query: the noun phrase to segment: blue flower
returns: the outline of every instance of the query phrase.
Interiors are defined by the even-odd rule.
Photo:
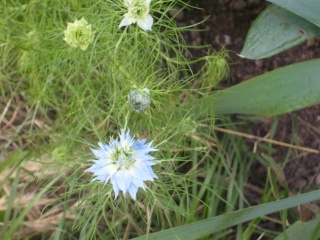
[[[97,180],[106,183],[110,180],[111,184],[113,185],[113,189],[115,193],[115,200],[118,196],[120,191],[122,191],[124,195],[128,192],[135,201],[136,199],[136,195],[139,187],[145,190],[145,181],[152,181],[157,178],[151,166],[155,165],[154,158],[148,153],[158,149],[152,148],[152,142],[146,143],[146,139],[136,140],[130,136],[130,129],[126,133],[124,129],[121,129],[121,133],[119,135],[119,139],[111,139],[108,144],[98,143],[100,149],[91,149],[96,158],[92,160],[95,163],[85,171],[92,172],[95,177],[92,181]]]

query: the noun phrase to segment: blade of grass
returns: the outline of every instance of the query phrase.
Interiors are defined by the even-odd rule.
[[[156,233],[136,238],[133,240],[140,240],[144,239],[153,240],[158,240],[162,239],[171,240],[181,239],[186,240],[194,240],[228,228],[235,225],[269,214],[300,205],[306,203],[320,199],[320,190],[307,193],[285,199],[264,204],[243,209],[211,218],[193,223],[182,226],[169,229]]]
[[[274,240],[284,240],[288,239],[293,240],[308,239],[312,240],[319,239],[320,235],[319,231],[320,229],[320,215],[315,219],[311,220],[307,222],[297,221],[293,224],[284,232],[278,235]]]
[[[2,239],[13,239],[14,232],[16,231],[16,230],[21,224],[27,214],[31,209],[37,201],[39,201],[42,196],[49,190],[52,185],[60,179],[60,176],[57,177],[53,179],[47,184],[45,186],[37,195],[28,205],[21,213],[18,218],[14,219],[10,228],[8,229],[7,230],[2,237],[4,238]]]

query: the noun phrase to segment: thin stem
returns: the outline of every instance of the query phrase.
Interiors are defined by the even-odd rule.
[[[214,130],[238,136],[244,137],[250,139],[254,139],[260,141],[266,142],[286,147],[300,150],[305,151],[311,153],[320,154],[320,151],[315,149],[309,148],[304,147],[290,144],[274,140],[264,138],[248,134],[231,130],[218,127],[214,127]]]

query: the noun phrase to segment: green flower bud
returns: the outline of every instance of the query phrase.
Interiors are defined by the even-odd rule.
[[[66,41],[67,45],[68,44],[73,47],[78,47],[83,50],[86,50],[91,42],[92,42],[94,37],[94,33],[92,30],[92,26],[83,18],[80,19],[82,20],[75,20],[75,22],[73,23],[69,23],[68,21],[67,30],[64,31],[65,38],[62,39]]]
[[[131,107],[137,112],[138,112],[145,109],[149,107],[151,102],[150,97],[150,93],[148,89],[147,88],[143,88],[145,89],[139,90],[135,89],[130,91],[128,95],[128,100]]]

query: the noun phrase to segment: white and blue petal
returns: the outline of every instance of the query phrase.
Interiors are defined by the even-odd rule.
[[[124,4],[127,8],[128,10],[129,11],[122,16],[124,17],[119,25],[119,28],[133,24],[137,23],[139,27],[145,31],[150,30],[153,24],[153,19],[151,15],[150,16],[149,11],[151,0],[124,0]]]
[[[136,200],[136,196],[138,189],[138,187],[132,184],[132,186],[131,184],[128,190],[128,192],[134,200]]]
[[[137,20],[137,23],[139,27],[145,31],[150,31],[152,30],[153,20],[153,19],[150,14],[146,15]]]
[[[120,188],[118,186],[117,181],[114,180],[114,176],[113,178],[112,176],[111,181],[115,195],[115,199],[118,197]]]
[[[116,198],[118,197],[120,190],[124,194],[129,193],[132,198],[135,199],[139,188],[145,189],[145,181],[153,181],[158,178],[153,171],[152,166],[156,164],[156,162],[152,160],[156,159],[148,153],[152,151],[157,151],[157,149],[152,148],[152,143],[146,143],[146,139],[136,140],[130,136],[130,130],[126,131],[122,129],[119,134],[119,139],[111,139],[108,144],[98,143],[100,148],[101,149],[91,149],[96,158],[92,160],[93,165],[85,171],[92,172],[94,176],[93,182],[96,180],[104,183],[111,182]]]
[[[124,13],[124,17],[119,25],[119,28],[130,25],[134,23],[134,19],[131,17],[130,16],[127,12],[125,15]]]

